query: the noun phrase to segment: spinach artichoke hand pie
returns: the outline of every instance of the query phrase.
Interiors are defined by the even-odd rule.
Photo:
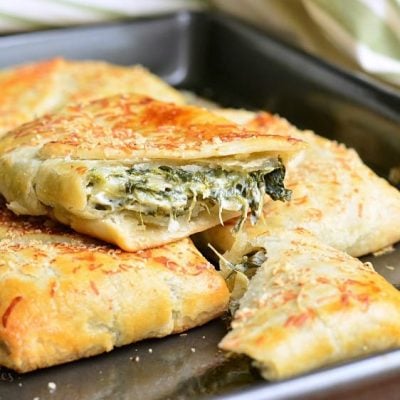
[[[68,104],[76,102],[85,102],[99,98],[130,92],[138,93],[162,100],[180,104],[184,103],[184,97],[177,91],[141,66],[125,67],[99,61],[71,61],[60,58],[19,66],[0,71],[0,136],[8,131],[45,114],[60,109]]]
[[[219,316],[227,307],[229,293],[223,278],[199,253],[188,238],[160,247],[133,253],[128,253],[70,231],[52,221],[41,218],[20,218],[4,208],[0,208],[0,365],[22,372],[50,366],[109,351],[113,348],[147,338],[161,337],[197,326]]]
[[[322,243],[307,231],[301,228],[277,233],[267,232],[257,237],[248,238],[243,230],[240,235],[242,246],[234,247],[226,256],[234,269],[243,271],[256,270],[246,292],[239,302],[240,306],[234,317],[231,330],[223,339],[219,346],[224,350],[247,355],[254,359],[264,378],[274,380],[286,378],[336,362],[400,346],[400,293],[368,264],[364,264],[357,259]]]
[[[266,193],[274,200],[288,200],[290,193],[283,185],[286,159],[303,146],[302,141],[270,132],[244,129],[203,109],[191,106],[180,106],[155,100],[141,95],[129,94],[97,100],[85,105],[70,106],[61,112],[40,118],[9,133],[0,140],[0,191],[7,200],[9,208],[17,214],[48,215],[82,233],[88,234],[115,244],[128,251],[152,247],[181,238],[216,225],[239,214],[238,230],[249,213],[253,223],[260,215]]]
[[[365,165],[355,151],[335,142],[319,136],[309,131],[300,131],[282,118],[266,113],[254,113],[241,110],[219,110],[215,112],[250,129],[264,129],[269,132],[275,130],[305,141],[308,146],[295,158],[288,163],[286,185],[292,192],[291,201],[285,203],[266,200],[263,210],[263,217],[257,225],[245,224],[243,228],[251,238],[270,230],[280,232],[299,227],[306,229],[316,235],[322,242],[356,257],[384,248],[400,240],[400,192],[385,180],[379,177]],[[229,221],[223,226],[218,226],[200,234],[202,242],[209,242],[221,252],[229,250],[236,239],[232,229],[236,221]]]

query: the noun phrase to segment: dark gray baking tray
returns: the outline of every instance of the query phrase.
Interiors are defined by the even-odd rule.
[[[176,15],[138,20],[134,22],[23,34],[0,38],[0,67],[59,55],[76,59],[103,59],[122,64],[142,63],[174,85],[195,91],[228,106],[245,106],[251,108],[266,108],[280,114],[299,126],[316,130],[320,134],[342,141],[356,148],[366,162],[382,175],[387,175],[390,168],[400,164],[400,98],[390,90],[335,68],[231,19],[218,15],[182,13]],[[187,399],[216,397],[227,399],[379,399],[398,399],[400,391],[400,349],[353,361],[278,383],[271,383],[261,380],[246,358],[226,359],[225,355],[217,350],[217,343],[226,331],[226,321],[218,320],[182,335],[130,345],[100,356],[24,375],[18,375],[4,369],[0,369],[0,400],[64,399],[69,400],[110,399]],[[394,252],[377,257],[370,257],[379,272],[397,286],[400,282],[400,245]]]

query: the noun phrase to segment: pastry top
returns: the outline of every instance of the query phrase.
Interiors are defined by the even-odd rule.
[[[59,82],[58,77],[62,69],[63,62],[60,58],[37,63],[6,70],[0,71],[0,134],[1,134],[53,109],[59,107],[60,100],[59,95]]]
[[[39,157],[43,159],[62,157],[68,157],[74,159],[140,161],[151,159],[198,159],[223,156],[244,155],[251,153],[273,152],[277,154],[292,153],[302,148],[302,144],[300,140],[281,135],[279,130],[263,131],[252,130],[240,127],[222,117],[218,116],[198,107],[177,105],[158,101],[145,96],[133,94],[125,94],[94,101],[88,104],[68,106],[62,112],[42,117],[7,134],[0,142],[0,152],[4,153],[16,149],[39,146]]]
[[[184,98],[180,93],[141,66],[124,67],[98,61],[68,61],[61,58],[54,59],[11,68],[0,72],[0,85],[2,89],[0,95],[0,135],[20,125],[50,112],[56,111],[68,104],[76,102],[87,102],[91,100],[123,93],[135,92],[150,96],[161,100],[184,104]]]
[[[185,100],[183,95],[160,78],[152,73],[148,70],[140,65],[128,66],[122,66],[109,63],[102,61],[80,61],[64,60],[64,67],[65,83],[62,88],[63,100],[63,106],[72,103],[82,103],[102,98],[124,93],[135,93],[149,96],[155,99],[178,104],[184,104]]]

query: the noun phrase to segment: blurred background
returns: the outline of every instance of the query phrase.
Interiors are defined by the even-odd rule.
[[[400,86],[400,0],[111,0],[15,0],[11,1],[0,1],[0,34],[8,34],[25,31],[66,26],[98,23],[174,12],[178,10],[211,10],[228,13],[260,28],[308,52],[318,56],[332,63],[371,77],[392,86]]]

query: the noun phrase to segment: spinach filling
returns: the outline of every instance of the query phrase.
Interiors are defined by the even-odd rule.
[[[89,207],[93,209],[112,212],[126,210],[134,211],[140,214],[141,218],[150,216],[155,217],[164,217],[173,220],[180,216],[186,216],[189,221],[192,216],[217,205],[220,213],[224,210],[241,212],[241,216],[235,229],[239,230],[250,212],[251,222],[255,223],[260,216],[262,209],[264,195],[268,194],[273,200],[289,200],[291,192],[284,188],[283,182],[285,173],[285,168],[279,159],[259,170],[253,171],[227,170],[221,167],[214,167],[194,165],[182,166],[155,166],[143,164],[131,168],[120,166],[103,166],[91,169],[88,174],[87,181],[87,194]]]

